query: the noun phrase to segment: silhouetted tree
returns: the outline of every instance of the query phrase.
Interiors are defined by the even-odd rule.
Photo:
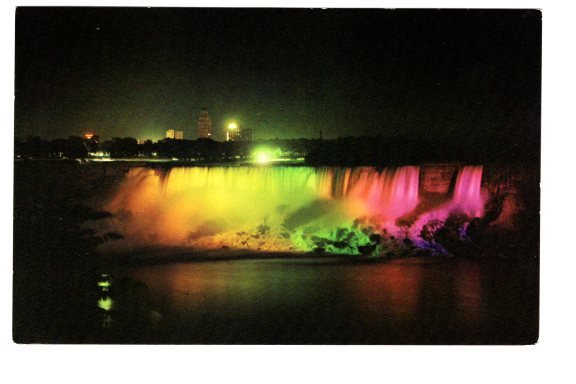
[[[123,138],[115,137],[111,139],[113,140],[108,140],[102,143],[102,148],[106,151],[110,153],[110,156],[114,158],[131,157],[137,156],[139,152],[139,147],[136,138],[127,137]]]
[[[140,153],[147,157],[151,157],[153,152],[157,151],[157,145],[155,145],[151,140],[147,140],[141,145],[140,146]]]
[[[75,136],[70,136],[66,142],[66,145],[64,149],[64,156],[70,159],[84,158],[87,157],[88,153],[87,149],[84,144],[84,138]]]

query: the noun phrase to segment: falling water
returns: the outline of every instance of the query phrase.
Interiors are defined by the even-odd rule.
[[[474,217],[479,217],[483,215],[484,205],[484,200],[481,194],[481,187],[483,168],[482,166],[464,166],[459,173],[455,184],[453,201],[455,205],[468,215]]]
[[[368,207],[368,214],[381,216],[384,219],[393,221],[399,217],[413,210],[418,203],[419,177],[419,167],[409,166],[395,169],[386,169],[379,174],[372,169],[360,169],[353,172],[351,189],[345,196],[365,202]]]
[[[398,219],[416,211],[419,204],[419,166],[407,166],[377,170],[373,168],[251,167],[176,167],[166,170],[135,168],[130,170],[125,181],[107,209],[115,214],[113,225],[128,241],[132,240],[138,244],[183,245],[204,249],[227,248],[292,251],[312,249],[319,246],[338,253],[358,253],[357,246],[370,242],[369,235],[385,230],[394,236],[407,235],[417,240],[422,226],[430,219],[444,219],[453,211],[460,210],[472,217],[481,216],[484,204],[480,193],[482,167],[463,167],[458,174],[452,200],[441,207],[419,214],[408,233],[397,225]]]
[[[484,207],[486,199],[482,192],[481,186],[483,170],[483,166],[463,166],[458,172],[454,189],[451,199],[445,203],[426,212],[422,213],[412,225],[409,230],[409,236],[418,245],[425,247],[430,245],[421,237],[421,233],[425,225],[434,222],[442,225],[451,214],[463,214],[470,218],[482,217],[484,213]],[[467,227],[467,222],[461,229],[461,235],[463,235]]]

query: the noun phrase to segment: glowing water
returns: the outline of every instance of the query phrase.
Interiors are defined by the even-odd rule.
[[[464,166],[459,173],[456,181],[453,200],[455,205],[465,213],[470,216],[475,217],[479,217],[483,215],[484,205],[484,200],[481,194],[481,188],[482,174],[483,170],[481,166]]]
[[[415,241],[417,245],[424,246],[428,245],[420,236],[422,230],[425,225],[432,222],[437,222],[442,223],[452,214],[456,213],[463,214],[471,218],[483,217],[486,198],[483,194],[481,189],[483,166],[464,166],[459,170],[455,185],[452,199],[444,204],[420,215],[416,221],[409,229],[409,236]],[[466,225],[461,229],[465,231]]]
[[[452,211],[459,210],[473,217],[482,215],[483,203],[480,192],[482,167],[463,167],[458,176],[452,201],[437,209],[421,214],[408,231],[398,225],[398,219],[415,211],[419,203],[419,166],[407,166],[379,171],[373,168],[250,167],[176,167],[164,171],[145,168],[134,168],[129,171],[126,181],[107,208],[116,215],[114,225],[126,238],[140,244],[186,245],[204,249],[211,249],[224,247],[265,250],[309,250],[320,246],[331,252],[346,253],[358,253],[358,246],[372,243],[369,236],[385,229],[387,234],[399,237],[409,236],[419,241],[421,227],[430,219],[445,219]]]
[[[419,179],[419,167],[409,166],[396,169],[385,169],[380,174],[371,169],[366,169],[354,170],[351,185],[350,192],[346,194],[347,197],[363,203],[366,205],[365,215],[378,217],[381,223],[393,224],[396,219],[414,210],[418,203]]]

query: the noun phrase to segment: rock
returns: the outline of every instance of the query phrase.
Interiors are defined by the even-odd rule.
[[[346,242],[341,241],[337,241],[333,244],[335,248],[342,249],[343,249],[349,246],[348,245]]]
[[[259,234],[264,235],[266,234],[270,231],[270,227],[264,224],[263,224],[259,226],[258,227],[258,232]]]
[[[347,233],[349,231],[345,228],[338,228],[336,232],[336,238],[339,239],[343,238]]]
[[[374,228],[371,226],[367,227],[366,227],[362,229],[362,233],[365,235],[369,235],[369,234],[374,232]]]
[[[375,251],[376,247],[374,244],[371,244],[367,245],[363,245],[357,246],[358,251],[363,255],[369,255],[373,253]]]

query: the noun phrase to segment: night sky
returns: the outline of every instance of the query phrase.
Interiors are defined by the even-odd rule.
[[[212,119],[215,140],[223,140],[225,123],[233,120],[252,130],[254,138],[316,138],[321,129],[325,138],[363,134],[441,139],[449,135],[468,137],[516,136],[520,138],[540,136],[541,12],[518,10],[473,11],[435,10],[208,9],[114,8],[18,8],[16,15],[16,93],[15,135],[24,138],[33,134],[46,138],[68,137],[93,130],[103,138],[132,136],[141,139],[161,139],[168,128],[183,130],[186,138],[196,139],[196,122],[202,106],[207,108]]]

